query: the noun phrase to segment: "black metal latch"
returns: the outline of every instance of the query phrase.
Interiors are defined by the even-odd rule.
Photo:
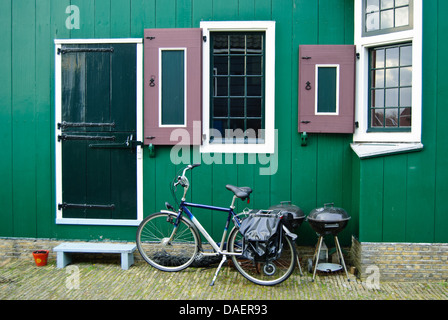
[[[61,203],[63,204],[58,204],[58,210],[65,209],[96,209],[109,210],[113,210],[115,209],[115,205],[114,204],[106,205],[85,204],[79,204]]]
[[[139,141],[133,139],[133,135],[131,133],[124,142],[120,143],[116,143],[98,144],[90,144],[89,147],[92,148],[105,148],[124,149],[134,149],[139,145],[143,145],[143,142]]]

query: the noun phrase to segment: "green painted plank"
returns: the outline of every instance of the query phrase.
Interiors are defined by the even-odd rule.
[[[406,240],[406,200],[407,159],[407,155],[397,155],[395,156],[389,156],[384,158],[384,191],[383,214],[383,236],[382,240],[388,242],[402,242]]]
[[[273,1],[275,0],[255,0],[254,7],[255,5],[255,19],[258,20],[271,20],[272,18],[272,9]]]
[[[155,14],[156,22],[156,28],[174,28],[176,25],[176,0],[163,0],[163,5],[161,1],[157,1],[155,10],[156,10]]]
[[[12,98],[12,72],[11,68],[12,62],[12,18],[11,14],[12,10],[12,0],[0,2],[0,29],[2,30],[4,43],[0,47],[0,74],[0,101],[2,101],[0,112],[0,143],[2,146],[2,155],[0,158],[0,181],[2,181],[2,186],[0,189],[0,203],[2,203],[2,213],[0,216],[0,236],[6,237],[13,236],[13,183],[12,170],[13,166],[12,149],[12,115],[13,111]]]
[[[205,20],[212,20],[212,16],[213,12],[212,10],[213,6],[213,1],[207,0],[192,0],[193,20],[193,28],[194,26],[196,28],[200,26],[200,21]]]
[[[238,6],[238,10],[239,18],[242,20],[255,20],[255,0],[246,0],[242,1],[239,1]]]
[[[80,28],[78,29],[75,28],[71,29],[71,38],[93,38],[95,35],[95,2],[90,0],[72,0],[70,4],[79,7],[79,12]]]
[[[111,3],[111,38],[126,38],[130,37],[131,31],[131,4],[129,0],[112,0]]]
[[[344,44],[345,42],[344,19],[345,21],[345,6],[343,1],[325,0],[319,0],[319,17],[318,21],[319,27],[319,44]]]
[[[94,34],[96,38],[109,38],[111,34],[111,0],[95,0],[94,5],[95,3],[94,18]]]
[[[192,28],[192,1],[190,0],[177,0],[176,3],[176,27],[179,28]]]
[[[155,28],[155,10],[156,0],[131,0],[131,37],[143,38],[143,33],[145,28]]]
[[[382,216],[383,204],[383,186],[384,182],[383,177],[383,163],[384,159],[381,157],[361,161],[360,166],[360,191],[359,195],[360,201],[359,232],[359,240],[362,242],[381,242],[383,233],[382,230],[383,220]]]
[[[277,203],[285,200],[291,199],[291,141],[292,132],[291,123],[287,120],[291,118],[292,95],[292,89],[290,85],[276,85],[275,112],[275,126],[278,130],[278,151],[277,155],[278,159],[278,170],[271,178],[271,203]],[[293,70],[291,70],[292,59],[292,45],[291,41],[292,37],[292,1],[288,0],[272,2],[272,19],[276,21],[276,78],[278,83],[290,84]]]
[[[446,196],[448,193],[448,153],[447,149],[448,141],[448,136],[446,133],[446,127],[443,120],[448,118],[447,110],[444,106],[444,102],[447,101],[448,87],[447,67],[442,58],[446,56],[447,44],[442,36],[448,29],[448,22],[443,13],[448,9],[446,1],[432,2],[424,2],[424,12],[425,30],[423,43],[424,65],[425,71],[423,80],[424,86],[424,106],[431,105],[437,107],[437,120],[436,124],[437,130],[436,179],[435,202],[435,230],[434,241],[444,243],[448,242],[448,234],[447,230],[448,222],[448,216],[446,213]]]
[[[213,20],[219,21],[220,20],[224,21],[229,20],[237,20],[238,14],[238,0],[213,0]]]
[[[28,1],[19,0],[12,3],[12,93],[13,110],[12,147],[13,166],[12,170],[13,192],[14,224],[14,235],[27,237],[36,237],[36,161],[35,156],[36,152],[35,129],[36,124],[35,105],[35,70],[36,62],[35,33],[29,30],[35,30],[35,4]]]
[[[52,188],[53,174],[51,145],[49,142],[53,140],[51,128],[53,127],[51,120],[51,101],[53,98],[50,94],[50,89],[52,76],[51,71],[51,63],[54,53],[53,46],[51,42],[50,9],[50,0],[36,1],[36,98],[36,151],[36,181],[37,185],[36,192],[37,219],[38,223],[37,232],[37,237],[51,237],[54,223],[53,219],[54,215],[52,210],[53,206]]]

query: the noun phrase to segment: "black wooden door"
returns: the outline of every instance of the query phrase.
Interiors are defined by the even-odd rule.
[[[62,211],[62,218],[107,219],[137,219],[137,199],[136,148],[138,144],[136,140],[136,44],[65,44],[58,52],[61,56],[61,121],[58,125],[59,130],[58,143],[62,143],[62,202],[58,204],[58,209]]]

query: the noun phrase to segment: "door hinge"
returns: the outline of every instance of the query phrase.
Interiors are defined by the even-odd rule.
[[[102,52],[108,52],[112,53],[114,52],[114,48],[112,47],[108,48],[58,48],[57,54],[76,53],[80,53],[85,52],[89,53]]]
[[[62,141],[71,140],[91,140],[110,141],[115,141],[116,137],[114,136],[93,136],[75,135],[71,135],[61,134],[63,135],[58,135],[58,142]]]
[[[76,209],[96,209],[109,210],[113,210],[115,209],[115,205],[114,204],[104,205],[84,204],[79,204],[61,203],[63,204],[58,204],[58,210],[65,209],[71,209],[69,208]]]

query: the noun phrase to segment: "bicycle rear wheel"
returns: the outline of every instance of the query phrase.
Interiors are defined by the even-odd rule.
[[[149,216],[142,221],[138,228],[136,238],[137,247],[144,260],[157,269],[164,271],[179,271],[189,266],[195,260],[198,250],[198,235],[191,222],[182,217],[175,231],[175,227],[176,215],[171,213],[159,212]]]
[[[280,257],[274,261],[266,263],[267,262],[255,262],[254,260],[248,259],[242,256],[232,255],[232,261],[238,271],[247,279],[259,285],[270,286],[278,284],[289,278],[293,271],[295,266],[295,251],[293,243],[287,236],[283,236],[283,249]],[[240,253],[242,252],[242,236],[238,229],[235,226],[229,236],[228,243],[228,248],[229,252]]]

